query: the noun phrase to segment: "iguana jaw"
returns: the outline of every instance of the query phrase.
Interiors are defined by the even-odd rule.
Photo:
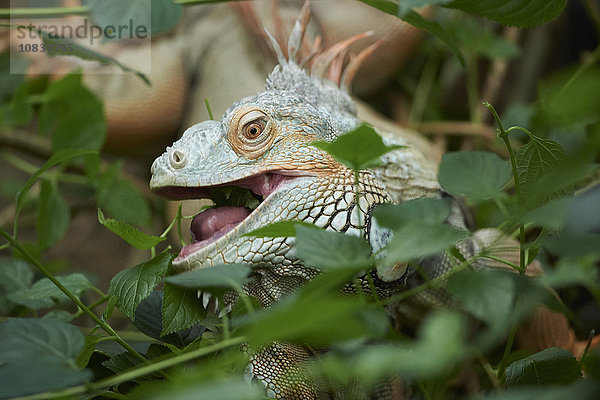
[[[182,248],[178,256],[173,262],[174,269],[186,270],[201,266],[202,262],[206,255],[226,246],[237,238],[262,225],[255,220],[266,210],[272,211],[276,205],[273,201],[274,196],[293,181],[302,177],[304,175],[292,174],[286,171],[269,171],[233,181],[215,185],[195,187],[173,186],[158,187],[152,188],[156,193],[169,199],[176,200],[209,198],[210,189],[227,186],[234,186],[250,190],[259,199],[260,203],[254,211],[247,208],[226,206],[209,209],[197,215],[194,219],[191,230],[193,243]]]

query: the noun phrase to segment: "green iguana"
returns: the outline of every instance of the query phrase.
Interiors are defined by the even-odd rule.
[[[398,203],[421,197],[450,197],[439,188],[435,167],[405,139],[380,131],[385,143],[406,146],[382,156],[384,166],[360,172],[359,180],[359,205],[355,203],[353,172],[323,151],[308,144],[318,140],[332,141],[360,124],[347,88],[361,60],[369,52],[357,55],[342,72],[340,67],[345,48],[351,40],[336,45],[314,57],[310,73],[303,69],[303,63],[296,60],[309,16],[306,2],[290,36],[286,58],[275,40],[271,41],[280,61],[268,78],[264,91],[236,102],[227,110],[220,121],[204,121],[189,128],[152,166],[151,189],[170,199],[208,198],[212,187],[235,186],[247,189],[260,199],[256,209],[228,206],[209,209],[197,215],[191,225],[193,244],[183,247],[172,265],[178,272],[226,263],[250,263],[254,279],[243,288],[246,293],[257,298],[264,307],[268,307],[318,274],[317,270],[306,266],[295,255],[294,238],[260,238],[244,236],[248,232],[271,223],[286,220],[301,220],[329,230],[364,236],[376,251],[390,240],[390,232],[380,227],[370,215],[375,206],[384,203]],[[310,357],[310,351],[296,346],[276,343],[252,356],[250,373],[266,386],[270,395],[275,398],[304,399],[319,398],[319,389],[289,371]],[[384,297],[423,283],[423,277],[404,263],[379,268],[370,272],[380,295]],[[445,274],[451,267],[446,253],[422,259],[419,265],[431,279]],[[452,205],[448,223],[458,229],[467,229],[459,204],[450,199]],[[478,252],[476,242],[468,239],[457,246],[466,258]],[[431,305],[443,300],[444,293],[423,292],[419,301]]]

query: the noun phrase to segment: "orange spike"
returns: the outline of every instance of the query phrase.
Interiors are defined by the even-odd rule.
[[[351,83],[364,60],[370,56],[376,49],[378,47],[382,44],[384,40],[380,39],[368,47],[364,49],[357,55],[351,58],[349,63],[343,72],[341,76],[341,82],[340,87],[349,92]]]
[[[311,70],[311,76],[323,77],[330,64],[336,56],[346,49],[353,43],[361,39],[372,35],[374,33],[371,31],[367,31],[349,38],[343,41],[337,43],[333,45],[328,49],[318,56],[315,60]]]
[[[347,51],[345,48],[340,54],[333,59],[331,63],[327,74],[327,78],[339,86],[342,73],[343,69],[344,62]]]
[[[288,61],[296,61],[296,57],[299,50],[302,44],[302,40],[306,31],[307,26],[310,18],[310,0],[306,0],[295,23],[288,42]]]
[[[322,38],[319,34],[315,39],[311,47],[308,55],[303,59],[299,65],[302,67],[306,64],[316,55],[320,53],[321,49]]]

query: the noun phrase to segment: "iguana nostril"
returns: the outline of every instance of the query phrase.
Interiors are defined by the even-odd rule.
[[[178,150],[173,150],[170,154],[169,160],[172,167],[178,169],[183,168],[187,163],[187,159],[186,154]]]

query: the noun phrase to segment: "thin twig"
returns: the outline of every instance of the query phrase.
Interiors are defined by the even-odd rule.
[[[130,381],[153,373],[215,352],[230,347],[241,344],[245,341],[245,337],[237,337],[185,353],[146,365],[128,370],[114,376],[91,383],[92,384],[81,385],[55,392],[47,392],[13,399],[16,400],[44,400],[64,398],[83,393],[92,393]]]
[[[468,121],[457,121],[450,120],[446,121],[429,121],[420,123],[416,128],[417,131],[427,134],[440,135],[438,136],[455,135],[472,136],[483,137],[488,140],[492,141],[496,139],[495,129],[489,125],[481,123],[476,123]]]
[[[126,342],[122,339],[119,336],[109,324],[100,318],[91,310],[76,296],[69,290],[36,258],[26,249],[21,244],[18,240],[0,228],[0,236],[3,236],[11,245],[15,249],[21,253],[27,261],[33,265],[68,297],[72,301],[107,333],[112,336],[115,336],[117,342],[131,353],[131,354],[145,363],[149,363],[149,361]]]
[[[5,19],[12,18],[16,19],[23,18],[59,18],[74,15],[85,15],[89,13],[90,9],[86,6],[81,6],[79,7],[55,7],[33,8],[0,8],[0,19]],[[224,0],[174,0],[174,2],[185,6],[190,6],[202,4],[220,3],[226,1]],[[244,1],[242,0],[226,0],[228,1]]]

